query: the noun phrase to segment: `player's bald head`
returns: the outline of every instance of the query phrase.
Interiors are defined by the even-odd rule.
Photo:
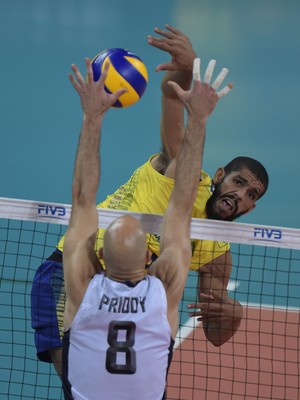
[[[144,264],[145,260],[145,254],[147,250],[147,237],[142,225],[139,220],[130,216],[124,216],[117,219],[109,226],[104,235],[103,250],[104,261],[107,268],[114,268],[125,269],[133,267],[133,268],[137,267],[140,263]]]

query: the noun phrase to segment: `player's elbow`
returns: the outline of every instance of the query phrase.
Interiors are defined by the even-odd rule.
[[[242,316],[236,316],[233,320],[227,321],[222,320],[222,323],[213,323],[203,324],[205,335],[208,341],[216,347],[220,347],[231,339],[235,335],[239,328],[242,320]]]
[[[230,340],[233,336],[234,336],[235,332],[230,333],[232,334],[220,335],[206,335],[207,340],[215,347],[220,347]]]
[[[227,342],[225,341],[219,341],[209,340],[210,343],[213,344],[214,347],[220,347],[225,343]]]
[[[220,340],[222,339],[211,338],[207,338],[211,344],[215,347],[220,347],[224,344],[230,340],[233,335],[231,337],[224,339]]]

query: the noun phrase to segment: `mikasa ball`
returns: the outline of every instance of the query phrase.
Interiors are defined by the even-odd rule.
[[[118,48],[112,48],[101,52],[94,57],[92,61],[92,66],[94,78],[94,81],[98,81],[104,68],[105,62],[109,62],[110,65],[107,77],[105,81],[105,90],[109,93],[113,93],[121,88],[126,88],[127,92],[120,96],[118,100],[114,103],[113,107],[117,107],[121,108],[130,106],[140,100],[146,89],[148,81],[148,75],[146,67],[140,58],[135,54],[129,50]]]

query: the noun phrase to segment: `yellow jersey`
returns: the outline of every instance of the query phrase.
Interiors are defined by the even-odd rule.
[[[165,176],[156,171],[150,161],[157,155],[153,155],[147,162],[137,169],[126,183],[118,188],[113,194],[108,196],[103,202],[99,203],[97,207],[107,209],[125,210],[129,211],[164,215],[169,202],[169,199],[174,186],[174,179]],[[230,248],[229,243],[225,242],[218,242],[203,240],[192,240],[191,244],[193,253],[190,269],[197,270],[214,259],[223,254]],[[201,175],[202,179],[199,183],[196,200],[193,207],[192,213],[192,217],[197,218],[207,218],[205,209],[207,201],[212,194],[212,180],[207,173],[201,170]],[[160,235],[148,234],[149,249],[158,256],[160,245]],[[99,229],[96,242],[96,250],[99,250],[103,245],[103,239],[104,229]],[[63,236],[57,247],[62,251],[63,247],[64,238]]]

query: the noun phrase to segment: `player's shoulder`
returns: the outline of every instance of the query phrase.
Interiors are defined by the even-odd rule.
[[[201,181],[200,179],[201,184],[206,185],[206,184],[210,184],[212,180],[212,179],[208,173],[206,171],[202,170],[201,171]]]
[[[174,278],[178,278],[178,271],[185,268],[185,266],[189,261],[189,256],[192,255],[188,252],[185,252],[184,249],[177,246],[172,247],[170,246],[163,250],[157,259],[153,263],[149,269],[149,275],[154,276],[158,278],[167,286],[173,283]]]

